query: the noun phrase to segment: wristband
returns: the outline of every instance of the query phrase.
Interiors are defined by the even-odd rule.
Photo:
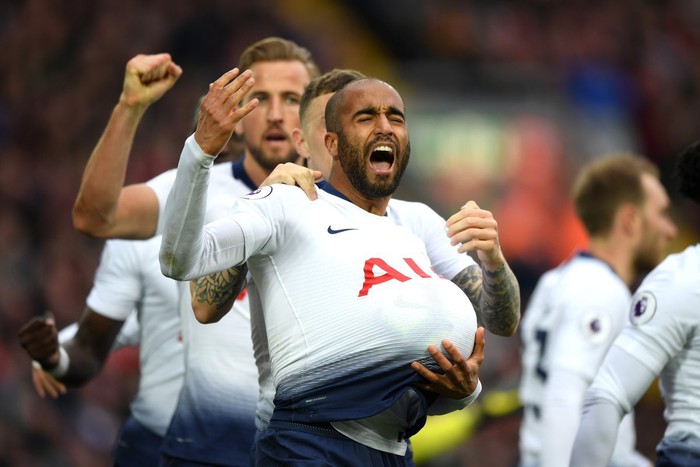
[[[55,378],[59,379],[67,373],[70,362],[69,356],[67,352],[63,346],[59,346],[59,361],[56,367],[45,371]]]
[[[480,380],[478,380],[477,386],[473,392],[467,397],[461,400],[465,403],[464,404],[465,407],[471,404],[480,394],[482,390],[482,385]]]

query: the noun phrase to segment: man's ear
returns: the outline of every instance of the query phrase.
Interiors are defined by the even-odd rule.
[[[310,159],[310,154],[308,149],[308,145],[304,136],[302,128],[294,128],[291,134],[293,143],[295,147],[297,154],[305,159]]]
[[[624,203],[619,209],[616,217],[622,228],[623,232],[629,235],[634,235],[641,227],[641,215],[640,208],[634,204],[630,203]]]
[[[338,152],[338,135],[334,132],[327,132],[324,138],[325,145],[329,153],[334,159],[337,158]]]

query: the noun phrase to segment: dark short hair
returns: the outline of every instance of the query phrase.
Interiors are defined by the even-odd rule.
[[[299,114],[303,124],[306,112],[311,101],[320,96],[337,92],[351,82],[366,77],[360,72],[355,70],[345,69],[334,69],[326,73],[311,80],[307,85],[301,98]]]
[[[676,168],[676,176],[679,181],[679,194],[692,200],[700,204],[700,140],[683,151],[678,157]]]
[[[305,66],[311,78],[314,78],[320,75],[320,71],[309,50],[301,46],[290,40],[277,37],[270,37],[256,42],[244,50],[240,57],[238,67],[241,73],[259,62],[282,61],[299,61]]]
[[[627,202],[640,206],[645,202],[645,194],[642,183],[642,175],[646,173],[658,178],[659,174],[658,168],[648,160],[640,156],[629,154],[617,154],[603,157],[584,167],[575,180],[573,188],[573,200],[578,215],[590,236],[603,235],[609,232],[612,227],[615,215],[619,207]]]

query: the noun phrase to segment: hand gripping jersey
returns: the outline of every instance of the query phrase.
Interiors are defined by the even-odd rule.
[[[521,327],[522,351],[522,373],[519,395],[525,410],[520,432],[520,449],[523,465],[567,465],[580,417],[585,391],[592,381],[608,349],[624,324],[630,296],[628,288],[607,264],[587,254],[580,254],[547,273],[540,279],[524,315]],[[618,459],[624,465],[636,465],[628,460],[637,456],[634,452],[635,437],[633,420],[629,419],[621,427],[618,442]]]
[[[665,406],[664,416],[668,425],[663,438],[656,451],[666,456],[667,465],[697,465],[700,460],[700,419],[698,415],[700,398],[700,244],[686,248],[683,252],[670,255],[645,278],[633,297],[629,311],[629,322],[616,340],[586,398],[587,408],[578,437],[572,465],[595,465],[608,459],[613,437],[609,432],[616,424],[621,414],[630,412],[657,375]],[[594,440],[597,453],[601,459],[595,459],[589,447]]]
[[[370,214],[341,197],[320,190],[317,201],[309,201],[300,189],[279,185],[266,187],[237,201],[232,216],[208,225],[201,236],[195,227],[204,221],[198,202],[202,202],[187,175],[197,171],[194,165],[203,164],[185,151],[181,160],[182,183],[168,202],[168,216],[177,229],[167,230],[168,246],[162,250],[162,263],[165,272],[180,277],[193,277],[213,272],[246,261],[259,293],[264,312],[273,380],[276,386],[275,417],[281,420],[320,422],[357,419],[371,416],[391,406],[418,377],[409,366],[415,359],[435,369],[426,350],[428,345],[449,337],[467,356],[471,353],[475,328],[475,315],[469,301],[460,289],[432,271],[423,242],[410,232],[396,225],[387,217]],[[197,145],[191,138],[186,145]]]
[[[124,333],[135,309],[138,317],[140,333],[139,338],[140,377],[138,391],[131,405],[132,416],[143,425],[160,436],[164,435],[173,413],[181,386],[184,371],[183,348],[180,338],[180,321],[177,311],[177,283],[163,276],[158,263],[160,236],[144,241],[110,240],[106,242],[96,274],[93,287],[86,300],[88,307],[109,318],[126,322],[122,329]]]
[[[192,309],[188,282],[182,282],[179,289],[180,295],[179,307],[182,321],[182,336],[185,347],[186,369],[183,386],[175,413],[165,439],[163,451],[170,456],[198,462],[229,466],[249,466],[251,448],[255,433],[255,411],[258,398],[258,373],[253,355],[248,294],[243,292],[232,308],[217,324],[202,324],[197,322]],[[220,164],[213,167],[206,212],[207,219],[215,219],[230,211],[231,204],[237,197],[250,192],[255,188],[243,170],[242,162]],[[161,213],[176,174],[174,170],[161,175],[148,183],[158,196]],[[162,214],[158,222],[162,225]]]

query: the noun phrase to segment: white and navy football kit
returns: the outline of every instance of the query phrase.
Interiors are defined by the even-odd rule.
[[[160,236],[144,241],[110,240],[106,242],[96,274],[93,287],[86,300],[87,305],[96,312],[109,318],[125,322],[120,337],[130,329],[128,324],[136,311],[138,317],[140,333],[137,339],[140,345],[139,359],[140,365],[140,375],[138,391],[131,405],[131,415],[122,428],[115,449],[115,465],[148,466],[157,465],[160,457],[160,446],[176,404],[184,373],[183,348],[180,338],[180,321],[177,312],[177,287],[176,282],[163,276],[159,269],[158,256]]]
[[[604,465],[610,457],[615,437],[615,429],[623,414],[629,413],[657,375],[665,406],[664,416],[667,424],[663,439],[657,447],[657,465],[686,467],[700,465],[700,244],[686,248],[683,252],[670,255],[646,277],[634,295],[629,312],[629,321],[611,348],[598,375],[587,394],[584,414],[574,450],[572,465],[581,466]]]
[[[522,354],[522,371],[519,395],[525,410],[520,431],[520,462],[523,467],[568,465],[586,390],[593,380],[609,347],[624,325],[630,294],[629,289],[609,265],[589,255],[581,253],[554,269],[545,273],[534,290],[521,324]],[[649,463],[634,451],[635,441],[634,422],[629,418],[621,428],[614,465],[630,466]]]
[[[182,391],[163,446],[163,451],[168,465],[181,465],[211,464],[229,466],[250,466],[250,453],[255,434],[255,412],[259,395],[258,374],[253,352],[248,294],[244,292],[235,302],[233,308],[218,323],[204,324],[197,322],[192,310],[189,283],[183,281],[179,286],[180,299],[179,303],[185,349],[186,371]],[[207,219],[215,219],[230,211],[231,204],[237,197],[252,191],[255,187],[243,170],[242,162],[226,163],[213,166],[207,206]],[[175,175],[174,169],[148,182],[158,196],[161,214]],[[160,215],[159,226],[163,222]]]
[[[427,346],[448,337],[468,356],[472,350],[476,319],[470,302],[457,286],[433,272],[422,240],[386,217],[370,214],[341,197],[319,189],[319,200],[309,201],[300,189],[279,185],[264,188],[236,202],[234,215],[206,226],[202,236],[199,231],[204,221],[202,191],[206,189],[206,180],[210,161],[189,137],[181,159],[177,182],[166,209],[172,229],[166,230],[167,245],[162,254],[164,271],[181,278],[197,277],[246,261],[263,304],[273,380],[276,387],[274,421],[312,423],[364,419],[391,407],[418,378],[409,365],[414,359],[431,368],[438,368],[426,351]],[[410,435],[424,423],[426,407],[431,401],[419,393],[412,421],[402,428]]]

